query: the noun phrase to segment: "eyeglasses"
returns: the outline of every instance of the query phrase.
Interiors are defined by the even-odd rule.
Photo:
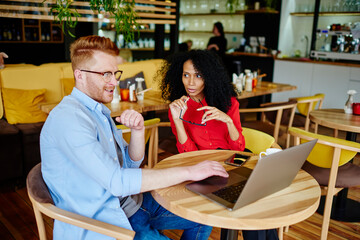
[[[106,72],[99,72],[87,70],[79,70],[81,71],[91,73],[102,75],[105,82],[107,83],[111,81],[112,80],[112,76],[114,76],[116,80],[116,81],[120,81],[121,76],[123,72],[124,71],[120,70],[113,72],[108,71]]]
[[[182,115],[182,109],[181,109],[179,117],[179,119],[185,122],[195,125],[201,126],[205,126],[207,125],[206,121],[204,124],[198,123],[197,123],[190,121],[185,120],[181,117]],[[199,99],[199,103],[203,106],[204,106],[200,100]],[[204,112],[205,115],[205,110],[203,110]]]

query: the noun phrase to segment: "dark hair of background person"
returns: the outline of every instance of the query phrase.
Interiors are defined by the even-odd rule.
[[[201,74],[205,84],[204,93],[208,106],[213,106],[226,113],[231,105],[231,97],[237,96],[233,85],[231,82],[226,69],[221,59],[217,54],[207,50],[190,50],[192,51],[178,53],[170,56],[165,62],[157,74],[157,80],[161,82],[160,86],[162,93],[162,99],[173,101],[187,95],[185,88],[182,81],[183,70],[183,66],[186,61],[191,60],[196,70]]]
[[[215,25],[221,35],[221,37],[224,37],[225,33],[224,35],[224,30],[223,26],[221,22],[216,22],[215,24],[214,22],[214,27]]]

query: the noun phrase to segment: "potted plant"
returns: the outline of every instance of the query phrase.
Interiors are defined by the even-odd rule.
[[[115,28],[117,33],[123,33],[125,42],[131,42],[134,38],[135,31],[139,29],[139,25],[136,21],[138,18],[136,13],[134,9],[135,4],[135,0],[89,0],[89,5],[91,10],[95,12],[103,14],[107,18],[114,19],[115,23]],[[76,9],[72,7],[73,0],[56,0],[55,4],[52,6],[51,11],[57,21],[59,21],[62,25],[63,30],[65,33],[65,25],[69,29],[75,28],[76,24],[77,26],[78,18],[81,16]],[[75,37],[68,29],[68,34]],[[49,0],[44,0],[45,2]]]

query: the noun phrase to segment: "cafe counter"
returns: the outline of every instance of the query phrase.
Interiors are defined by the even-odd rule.
[[[348,97],[347,92],[348,90],[353,89],[360,92],[360,64],[343,63],[307,60],[285,59],[275,59],[274,66],[274,72],[273,81],[279,83],[284,83],[297,86],[296,91],[281,93],[274,95],[272,101],[286,101],[290,98],[306,96],[310,96],[319,93],[324,93],[325,97],[323,105],[323,108],[343,108]],[[354,95],[354,102],[360,102],[360,95]]]

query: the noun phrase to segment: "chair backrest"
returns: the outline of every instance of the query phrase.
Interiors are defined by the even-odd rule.
[[[318,181],[320,185],[325,186],[326,197],[323,215],[321,234],[321,240],[327,240],[331,212],[333,200],[333,196],[337,193],[344,187],[357,186],[360,182],[360,168],[350,163],[342,168],[338,168],[347,162],[360,151],[360,144],[355,142],[345,140],[313,133],[297,128],[290,128],[289,131],[290,135],[294,136],[294,142],[296,146],[303,142],[309,141],[314,139],[318,139],[317,143],[310,154],[307,159],[307,160],[314,165],[310,166],[306,162],[303,167],[311,175]]]
[[[316,166],[324,168],[331,168],[332,163],[335,149],[340,149],[339,155],[338,166],[342,166],[351,160],[360,150],[360,144],[358,143],[346,140],[323,135],[319,134],[312,133],[301,129],[293,127],[289,129],[289,134],[295,137],[295,145],[315,139],[319,139],[312,151],[309,155],[307,159],[310,163]]]
[[[41,171],[41,163],[39,163],[28,173],[26,184],[29,197],[32,203],[37,225],[39,233],[40,240],[47,240],[44,222],[42,215],[43,214],[51,218],[89,230],[97,232],[118,239],[133,239],[136,232],[126,229],[110,224],[86,217],[61,209],[56,207],[54,204],[46,184],[43,179]]]
[[[265,122],[267,120],[273,123],[273,134],[272,134],[275,139],[275,142],[277,142],[279,137],[280,127],[281,123],[285,121],[281,120],[286,117],[286,128],[290,128],[292,125],[295,113],[297,101],[289,101],[287,102],[270,103],[262,104],[260,108],[251,108],[239,109],[240,114],[241,113],[252,112],[260,112],[261,114],[261,121]],[[288,142],[289,138],[287,138],[287,146],[289,145]]]
[[[242,133],[245,139],[245,147],[251,151],[252,153],[259,154],[269,148],[274,147],[275,139],[274,137],[268,134],[254,129],[243,127],[242,129]]]
[[[309,130],[310,120],[309,116],[310,112],[316,108],[316,106],[318,106],[317,109],[321,109],[325,95],[326,94],[319,93],[312,96],[301,97],[295,98],[291,98],[288,100],[296,100],[297,102],[297,106],[298,112],[302,115],[306,117],[304,129],[307,131]]]
[[[155,138],[158,130],[156,125],[160,122],[160,118],[155,118],[153,119],[146,120],[144,121],[145,129],[145,145],[150,140],[148,148],[148,162],[147,167],[152,168],[157,162],[157,144],[155,147]],[[122,130],[124,140],[128,143],[130,142],[131,134],[131,129],[130,129],[123,125],[117,125],[117,128]]]

